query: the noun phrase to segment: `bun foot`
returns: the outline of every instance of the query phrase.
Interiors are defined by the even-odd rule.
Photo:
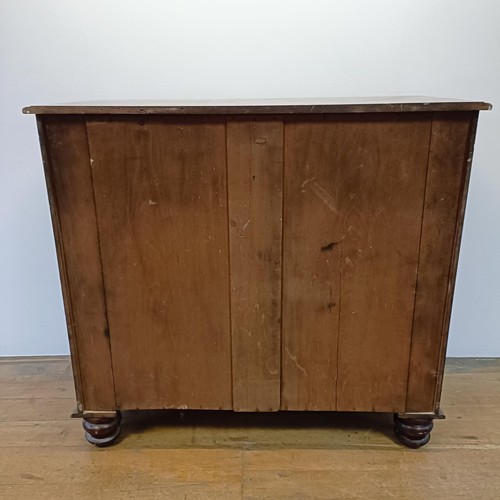
[[[408,418],[394,414],[395,430],[395,434],[403,445],[412,448],[419,448],[429,442],[430,438],[430,434],[433,428],[433,417]]]
[[[107,446],[113,443],[120,434],[121,426],[121,414],[118,410],[111,412],[93,413],[84,414],[82,424],[85,431],[85,437],[88,442],[99,447]]]

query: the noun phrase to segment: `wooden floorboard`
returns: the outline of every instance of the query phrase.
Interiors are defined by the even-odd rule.
[[[325,499],[378,498],[417,499],[433,497],[499,499],[500,492],[500,359],[448,360],[442,402],[448,419],[436,422],[430,445],[417,451],[403,448],[394,440],[390,414],[309,413],[240,414],[229,412],[125,412],[122,437],[116,446],[106,449],[96,449],[84,442],[80,419],[69,418],[75,406],[70,365],[67,358],[0,358],[0,499],[102,498],[245,499]]]

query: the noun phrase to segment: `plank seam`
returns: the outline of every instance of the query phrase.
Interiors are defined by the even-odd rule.
[[[467,142],[468,146],[465,151],[462,166],[463,170],[459,198],[456,211],[455,228],[452,252],[448,274],[446,294],[443,316],[441,324],[441,336],[439,350],[438,362],[436,368],[438,375],[434,392],[434,408],[439,410],[439,401],[441,393],[446,352],[451,316],[454,291],[456,280],[463,227],[470,178],[472,167],[472,162],[478,119],[478,112],[469,122],[469,128]]]
[[[281,202],[281,243],[280,281],[280,325],[279,344],[279,358],[280,366],[279,371],[280,375],[279,388],[279,402],[278,409],[282,409],[283,389],[283,313],[284,279],[285,275],[284,270],[284,254],[285,210],[285,154],[286,150],[285,146],[286,142],[286,121],[284,116],[280,117],[282,125],[282,171],[281,194],[282,199]]]
[[[115,406],[118,408],[116,397],[115,374],[113,364],[113,353],[111,343],[111,334],[109,324],[107,300],[107,289],[104,274],[104,268],[102,256],[101,241],[101,232],[99,226],[99,221],[97,213],[97,208],[95,192],[95,185],[93,171],[91,161],[91,151],[88,130],[88,120],[85,118],[85,131],[87,147],[87,150],[89,161],[88,167],[90,172],[92,187],[92,198],[96,223],[97,242],[102,283],[103,291],[104,310],[106,323],[107,333],[108,331],[107,340],[109,351],[113,386],[112,389],[114,397]]]
[[[74,327],[75,323],[73,313],[70,282],[68,277],[63,236],[59,214],[59,205],[56,188],[55,189],[51,157],[49,149],[46,145],[47,138],[46,124],[37,116],[40,141],[46,176],[46,181],[48,192],[49,206],[53,222],[53,228],[56,238],[55,247],[59,247],[58,258],[60,261],[60,270],[63,301],[69,310],[65,311],[68,316],[65,321],[67,326],[69,342],[72,352],[71,359],[72,369],[75,370],[75,377],[78,383],[75,383],[75,390],[77,398],[81,400],[76,402],[85,405],[85,399],[82,376],[80,367],[78,351],[78,336]],[[66,288],[67,293],[63,292]]]
[[[233,342],[232,306],[232,290],[231,255],[230,217],[229,192],[230,185],[229,180],[228,138],[228,116],[226,116],[224,121],[225,125],[224,129],[225,131],[225,146],[226,180],[226,210],[227,222],[226,226],[227,232],[227,257],[228,279],[228,304],[229,338],[231,385],[231,407],[233,411],[235,410],[234,405],[234,384],[233,363],[234,359]]]
[[[340,261],[339,272],[339,306],[338,310],[337,333],[336,360],[336,368],[335,391],[335,412],[338,408],[338,396],[339,374],[340,345],[341,331],[341,319],[342,297],[342,258],[343,255],[342,250],[342,243],[339,246],[339,257]]]
[[[424,190],[422,202],[422,214],[420,228],[419,243],[417,264],[415,282],[415,291],[413,305],[413,310],[411,328],[410,345],[408,361],[405,406],[405,411],[408,411],[408,402],[410,379],[410,372],[411,370],[415,324],[415,317],[416,305],[418,294],[418,288],[420,267],[422,254],[422,246],[425,211],[425,206],[427,195],[427,186],[430,161],[432,140],[433,134],[433,129],[435,114],[433,113],[432,115],[429,134],[426,169],[424,183]]]

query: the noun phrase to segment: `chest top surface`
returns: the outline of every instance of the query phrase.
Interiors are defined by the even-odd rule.
[[[239,114],[306,114],[351,113],[408,112],[445,111],[471,111],[488,110],[492,108],[491,104],[484,102],[420,96],[394,96],[392,97],[347,97],[313,98],[242,99],[226,100],[149,100],[101,101],[91,101],[49,105],[36,105],[23,108],[23,113],[28,114],[130,114],[171,114],[175,115],[184,114],[214,115]]]

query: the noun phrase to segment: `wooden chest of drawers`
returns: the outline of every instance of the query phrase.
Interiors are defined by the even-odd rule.
[[[89,442],[102,445],[112,442],[120,430],[120,409],[230,409],[239,411],[317,410],[395,412],[397,434],[405,444],[416,447],[428,442],[433,419],[440,414],[439,402],[452,297],[478,111],[491,107],[485,103],[399,98],[395,99],[180,103],[92,103],[58,106],[33,106],[23,111],[37,115],[58,254],[78,402]]]

